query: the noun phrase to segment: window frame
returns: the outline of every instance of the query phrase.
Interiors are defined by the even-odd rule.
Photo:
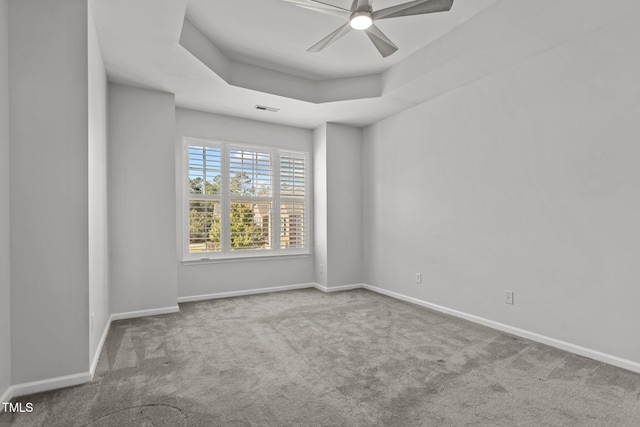
[[[277,147],[191,137],[182,137],[181,202],[182,224],[182,262],[198,262],[294,256],[307,255],[311,254],[311,245],[310,174],[309,152]],[[281,202],[280,191],[281,178],[280,161],[282,156],[291,156],[302,157],[304,161],[304,197],[296,200],[304,203],[303,232],[303,248],[281,248]],[[270,249],[253,249],[231,250],[230,233],[230,208],[232,200],[262,201],[271,200],[271,214]],[[254,151],[260,153],[269,153],[271,157],[271,169],[272,189],[270,197],[233,195],[230,191],[230,150]],[[220,227],[220,252],[189,253],[190,238],[189,225],[190,200],[199,198],[219,201],[221,206]],[[221,190],[219,195],[194,195],[189,192],[189,146],[198,146],[221,149],[221,165],[220,180]],[[291,197],[283,197],[286,203],[290,203]]]

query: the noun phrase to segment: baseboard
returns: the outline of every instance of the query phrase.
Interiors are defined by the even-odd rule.
[[[366,285],[362,284],[354,284],[329,287],[316,283],[312,285],[317,289],[327,293],[334,292],[350,290],[363,288]]]
[[[640,373],[640,363],[635,362],[563,341],[508,325],[470,314],[438,305],[422,300],[395,292],[373,286],[367,284],[363,284],[363,288],[394,298],[422,306],[443,313],[467,320],[501,331],[560,349],[605,363],[635,372]]]
[[[165,314],[178,312],[179,308],[177,305],[172,307],[111,314],[105,327],[91,364],[89,372],[85,372],[71,375],[58,377],[26,383],[11,385],[0,397],[0,402],[7,402],[16,397],[37,393],[83,384],[89,382],[93,379],[99,358],[106,340],[112,321]],[[3,405],[0,405],[0,413],[3,409]]]
[[[37,381],[13,385],[5,392],[7,401],[3,395],[2,401],[6,402],[13,398],[52,390],[84,384],[91,381],[91,372],[85,372],[76,374],[58,377]]]
[[[1,404],[4,402],[10,402],[10,401],[13,397],[12,392],[12,388],[10,385],[0,396],[0,412],[1,414],[4,410],[4,405]]]
[[[178,303],[182,303],[215,299],[261,294],[266,293],[286,291],[290,290],[310,288],[315,287],[315,283],[306,283],[304,284],[299,284],[265,288],[261,288],[246,290],[226,292],[201,295],[182,297],[178,297]]]
[[[93,380],[101,352],[106,341],[107,336],[113,319],[113,315],[110,315],[108,319],[98,345],[92,361],[90,367],[90,372],[92,381]]]
[[[615,366],[635,372],[640,373],[640,363],[618,357],[518,328],[460,311],[452,309],[392,291],[366,284],[356,284],[333,287],[327,287],[314,283],[302,284],[229,292],[178,298],[178,303],[230,297],[308,288],[315,288],[324,292],[334,292],[362,288],[400,300],[408,302],[508,333]],[[83,384],[91,381],[93,376],[112,321],[179,312],[179,306],[112,314],[108,321],[93,359],[89,372],[80,373],[76,374],[9,386],[0,397],[0,402],[8,402],[13,398],[41,392]],[[3,409],[0,404],[0,413]]]
[[[163,308],[135,311],[119,313],[115,313],[111,315],[110,320],[111,321],[130,319],[142,317],[152,316],[179,312],[179,305]]]

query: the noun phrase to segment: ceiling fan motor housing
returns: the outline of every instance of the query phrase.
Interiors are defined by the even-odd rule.
[[[356,30],[363,30],[368,28],[372,25],[373,21],[373,16],[371,11],[356,11],[351,14],[350,19],[350,23],[352,28]]]

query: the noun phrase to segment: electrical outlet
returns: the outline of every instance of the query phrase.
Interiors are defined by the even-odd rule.
[[[512,291],[505,291],[505,304],[508,304],[513,305],[514,303],[514,292]]]
[[[323,268],[323,264],[319,264],[319,272],[322,273],[323,273],[324,269]]]
[[[422,281],[422,274],[420,273],[416,273],[416,280],[415,278],[416,283],[421,283]]]
[[[94,313],[91,313],[90,324],[90,329],[92,333],[94,330]]]

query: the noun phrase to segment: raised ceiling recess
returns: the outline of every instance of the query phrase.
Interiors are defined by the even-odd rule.
[[[454,0],[416,0],[408,2],[399,0],[259,0],[231,1],[189,0],[180,40],[180,44],[227,83],[234,86],[316,104],[380,98],[385,90],[385,73],[439,37],[496,1],[490,0],[460,1],[461,6],[452,7]],[[321,30],[326,35],[326,28],[334,28],[337,21],[341,26],[308,49],[309,40]],[[394,43],[386,36],[386,32],[393,34]],[[361,27],[364,31],[350,31]],[[340,43],[332,44],[340,38]]]
[[[539,1],[515,2],[511,0],[454,0],[452,10],[442,13],[419,14],[373,21],[400,49],[384,59],[364,31],[350,31],[337,42],[317,53],[306,52],[308,48],[345,23],[344,17],[321,13],[277,0],[93,0],[92,8],[106,70],[111,82],[174,93],[177,107],[312,129],[326,122],[365,126],[522,62],[614,19],[623,19],[632,7],[599,10],[594,2],[589,21],[571,19],[574,11],[584,5],[584,0],[564,0],[555,7]],[[406,4],[408,0],[373,0],[371,7],[374,12]],[[350,11],[354,0],[320,0]],[[256,105],[281,109],[276,113],[255,109]]]
[[[317,8],[296,6],[281,0],[188,0],[186,8],[186,18],[218,49],[230,60],[317,81],[380,74],[398,64],[419,50],[460,26],[469,19],[493,4],[498,0],[456,0],[450,11],[443,13],[413,14],[393,19],[377,19],[373,22],[382,32],[390,37],[399,50],[386,58],[382,57],[364,31],[349,31],[329,48],[313,54],[306,50],[350,19],[343,14],[318,13]],[[407,4],[407,0],[373,0],[369,6],[379,13]],[[321,0],[329,9],[350,11],[354,0]],[[439,0],[428,0],[437,8],[443,7]],[[425,1],[420,1],[420,7],[425,8]],[[304,3],[318,5],[317,1]]]

